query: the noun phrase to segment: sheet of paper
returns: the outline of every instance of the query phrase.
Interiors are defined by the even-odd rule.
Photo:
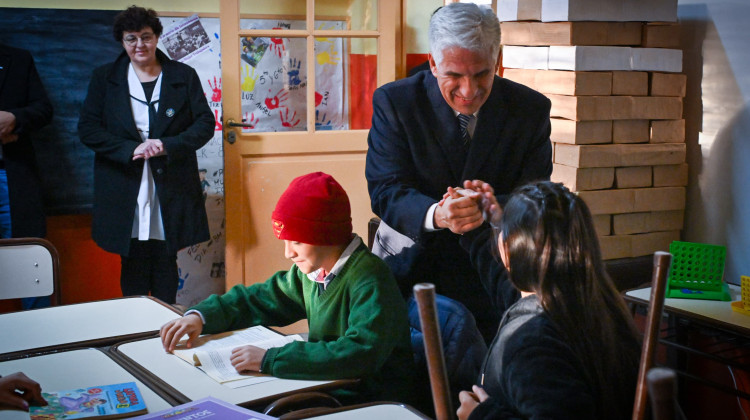
[[[227,347],[231,348],[281,337],[282,335],[263,326],[256,326],[242,330],[227,332],[219,334],[208,335],[200,337],[195,341],[193,348],[187,349],[182,341],[173,353],[184,360],[196,365],[194,355],[197,351],[205,351]]]

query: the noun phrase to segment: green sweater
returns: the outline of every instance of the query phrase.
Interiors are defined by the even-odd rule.
[[[294,265],[290,270],[277,272],[264,283],[247,287],[238,285],[222,296],[213,295],[192,308],[201,312],[206,322],[202,332],[211,334],[258,325],[271,325],[282,326],[307,318],[309,327],[308,342],[295,341],[282,347],[268,350],[262,364],[261,371],[280,378],[318,380],[355,378],[361,380],[356,388],[334,392],[337,397],[349,403],[373,400],[406,401],[411,390],[411,373],[414,368],[406,306],[389,269],[385,263],[361,244],[351,255],[339,273],[324,292],[320,293],[317,284],[312,281]]]

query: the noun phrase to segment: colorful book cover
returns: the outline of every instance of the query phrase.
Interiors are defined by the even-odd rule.
[[[277,417],[273,417],[234,405],[212,397],[207,397],[155,413],[145,415],[137,418],[139,420],[187,420],[211,418],[211,419],[232,420],[268,420],[277,419]]]
[[[86,418],[104,418],[102,419],[129,417],[147,412],[145,403],[135,382],[113,384],[70,390],[50,392],[43,392],[43,396],[48,401],[48,406],[30,406],[30,420],[54,420],[63,419],[68,420]]]

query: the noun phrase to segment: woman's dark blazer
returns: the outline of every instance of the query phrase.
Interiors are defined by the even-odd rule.
[[[208,105],[199,79],[194,69],[184,64],[171,60],[158,49],[155,54],[162,66],[162,78],[157,120],[152,125],[151,138],[160,139],[165,147],[167,155],[149,159],[160,203],[168,253],[175,254],[180,249],[209,239],[209,231],[198,171],[196,151],[209,141],[214,133],[215,119]],[[94,208],[92,235],[96,243],[105,250],[122,255],[128,255],[136,204],[144,163],[143,159],[133,161],[133,151],[142,142],[132,115],[127,77],[130,59],[124,51],[116,61],[98,68],[94,71],[82,109],[78,127],[81,141],[95,152],[94,185]]]

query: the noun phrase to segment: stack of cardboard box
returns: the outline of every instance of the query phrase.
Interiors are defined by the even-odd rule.
[[[679,27],[676,22],[677,1],[671,0],[499,0],[498,5],[503,47],[503,77],[537,89],[552,101],[553,181],[561,182],[580,195],[592,211],[605,260],[648,255],[657,250],[668,250],[672,240],[679,240],[683,225],[687,179],[685,124],[682,113],[687,77],[681,73],[682,52],[679,48]]]

